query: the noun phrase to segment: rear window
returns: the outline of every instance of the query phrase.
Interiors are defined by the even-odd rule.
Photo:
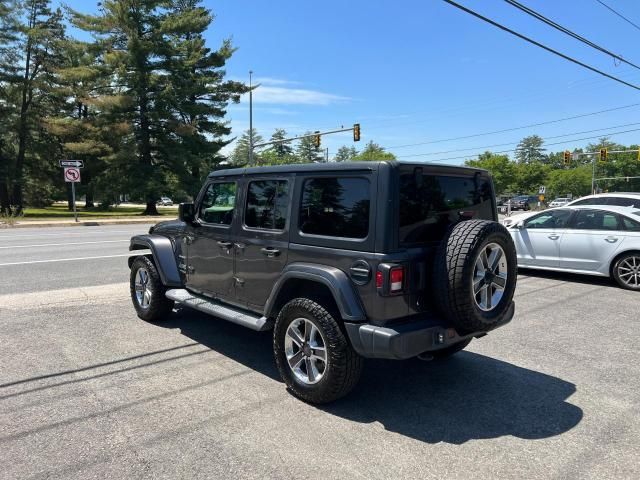
[[[470,176],[453,176],[421,174],[419,167],[414,172],[401,174],[399,180],[399,241],[401,245],[413,244],[441,240],[451,224],[467,218],[494,220],[493,193],[489,179],[480,175]]]
[[[364,178],[340,177],[310,178],[304,181],[300,210],[299,225],[302,233],[334,237],[362,239],[367,237],[369,228],[370,190],[368,180]]]
[[[281,230],[285,229],[288,201],[288,182],[285,180],[266,180],[262,181],[254,181],[249,183],[247,195],[247,205],[245,213],[245,224],[249,227],[262,229]]]

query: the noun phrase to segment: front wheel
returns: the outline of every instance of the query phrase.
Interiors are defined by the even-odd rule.
[[[622,255],[615,263],[613,267],[613,276],[619,286],[626,289],[640,291],[640,253],[635,252]]]
[[[134,260],[131,267],[130,282],[130,291],[133,304],[139,318],[151,322],[156,322],[164,319],[172,310],[174,305],[173,301],[166,298],[165,293],[165,288],[161,280],[155,264],[147,257],[141,256]]]
[[[363,366],[363,359],[355,352],[340,328],[336,320],[324,307],[310,299],[297,298],[286,304],[278,315],[274,329],[273,344],[276,365],[283,380],[292,393],[299,398],[310,403],[317,404],[328,403],[348,394],[358,382]]]

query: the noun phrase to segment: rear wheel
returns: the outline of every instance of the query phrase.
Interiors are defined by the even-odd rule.
[[[624,255],[617,259],[613,267],[613,276],[617,283],[623,288],[638,291],[640,291],[640,253],[636,252],[632,252]]]
[[[161,280],[156,267],[150,259],[141,255],[134,260],[131,267],[130,282],[130,290],[132,301],[136,310],[138,317],[146,321],[155,322],[162,320],[172,311],[174,305],[173,301],[166,298],[165,293],[166,290]]]
[[[274,329],[273,344],[275,359],[280,374],[287,386],[294,395],[310,403],[318,404],[331,402],[349,393],[358,381],[362,370],[363,360],[352,348],[333,315],[318,303],[306,298],[297,298],[286,304],[278,316]]]

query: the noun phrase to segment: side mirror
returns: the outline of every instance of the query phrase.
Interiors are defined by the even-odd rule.
[[[525,221],[521,220],[517,222],[513,225],[514,228],[519,229],[519,230],[524,228],[524,222]]]
[[[178,211],[178,219],[186,223],[192,223],[195,219],[195,207],[193,203],[180,203]]]

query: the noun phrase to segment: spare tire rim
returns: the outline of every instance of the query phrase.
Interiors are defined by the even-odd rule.
[[[326,343],[322,334],[313,322],[305,318],[298,318],[293,320],[287,329],[285,336],[285,354],[289,367],[298,380],[308,385],[316,384],[322,379],[327,369],[327,356]]]
[[[490,243],[482,248],[478,255],[475,262],[472,283],[474,300],[477,306],[483,311],[488,312],[494,310],[500,302],[504,293],[507,283],[508,275],[507,268],[508,266],[506,256],[502,247],[495,243]]]
[[[149,274],[146,268],[139,268],[136,275],[134,288],[135,288],[136,299],[138,303],[141,308],[145,309],[149,308],[150,303],[151,299],[151,291],[149,285]]]

